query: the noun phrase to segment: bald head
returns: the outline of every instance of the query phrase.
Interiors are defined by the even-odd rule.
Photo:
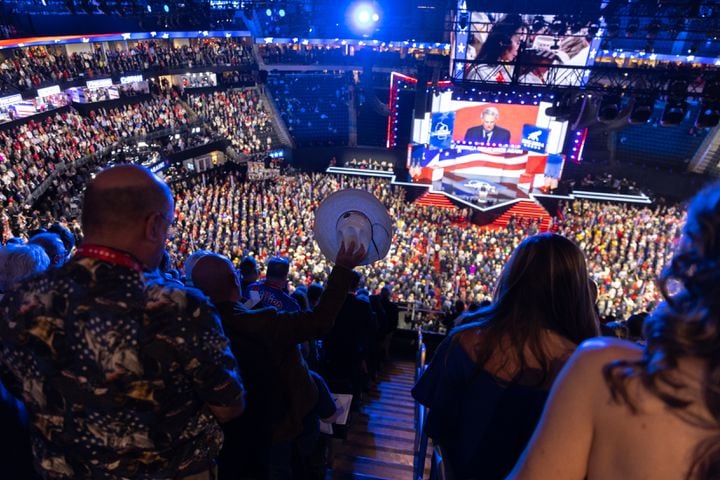
[[[135,165],[120,165],[104,170],[86,188],[81,220],[85,243],[97,244],[125,251],[136,257],[144,266],[146,270],[154,270],[160,263],[174,218],[174,207],[171,192],[166,185],[145,168]]]
[[[236,301],[240,300],[239,278],[230,260],[226,257],[214,253],[210,253],[201,257],[195,264],[192,270],[192,281],[195,286],[208,296],[214,303],[226,301]]]
[[[172,198],[169,188],[149,171],[141,166],[133,165],[119,165],[105,170],[98,174],[89,184],[85,192],[81,221],[83,232],[86,236],[98,231],[115,232],[122,234],[132,227],[142,225],[150,214],[156,212],[165,213],[172,205]]]

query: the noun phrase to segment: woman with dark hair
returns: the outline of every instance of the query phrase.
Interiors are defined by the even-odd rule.
[[[567,238],[552,234],[543,234],[527,238],[516,248],[500,275],[492,304],[469,316],[473,322],[453,331],[438,348],[429,367],[413,390],[413,396],[430,409],[426,430],[434,442],[444,448],[446,460],[455,478],[499,479],[508,474],[525,446],[540,416],[552,382],[579,343],[598,334],[598,327],[588,284],[588,276],[585,259],[580,249]]]
[[[468,73],[467,79],[494,81],[502,83],[508,82],[512,79],[513,65],[505,64],[498,64],[498,62],[508,63],[514,61],[518,55],[521,46],[526,39],[529,32],[528,27],[519,15],[508,15],[494,25],[478,53],[473,66]]]
[[[691,204],[681,240],[673,258],[660,277],[659,284],[665,300],[645,321],[644,330],[647,344],[643,347],[631,342],[607,338],[595,339],[583,344],[573,356],[554,387],[546,410],[529,446],[510,478],[517,479],[554,479],[638,478],[707,480],[720,478],[720,183],[698,194]]]

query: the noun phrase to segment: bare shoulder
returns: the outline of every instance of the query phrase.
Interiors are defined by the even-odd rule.
[[[482,340],[485,329],[481,326],[474,324],[464,326],[457,330],[455,335],[458,343],[468,354],[472,355],[475,350]]]
[[[595,337],[582,342],[570,359],[569,363],[580,369],[591,369],[600,368],[610,362],[618,360],[625,360],[632,361],[641,360],[643,348],[635,343],[610,337]]]

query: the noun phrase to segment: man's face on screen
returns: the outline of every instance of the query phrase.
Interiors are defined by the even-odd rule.
[[[486,114],[483,118],[483,127],[485,131],[492,131],[494,128],[496,122],[496,118],[492,115],[490,115]]]

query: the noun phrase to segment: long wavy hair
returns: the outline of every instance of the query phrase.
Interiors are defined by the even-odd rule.
[[[690,205],[682,236],[672,260],[659,277],[658,284],[664,300],[645,321],[644,332],[647,342],[641,361],[616,361],[604,366],[604,376],[614,400],[627,405],[634,414],[638,412],[637,402],[628,392],[628,383],[631,378],[637,378],[645,388],[677,413],[681,418],[710,432],[709,437],[697,444],[686,479],[720,479],[720,182],[699,193]],[[701,398],[712,419],[699,418],[687,409],[693,402],[668,392],[668,387],[679,389],[686,385],[671,374],[682,357],[690,357],[704,360],[705,366],[700,378]]]
[[[495,24],[488,35],[477,56],[477,62],[492,63],[498,62],[505,53],[512,46],[512,37],[520,30],[527,28],[527,26],[519,15],[508,15],[504,18]]]
[[[552,360],[544,347],[542,331],[548,328],[576,344],[599,334],[598,322],[590,292],[585,257],[581,250],[570,240],[562,236],[548,233],[533,236],[526,239],[517,247],[504,267],[496,285],[493,303],[469,317],[470,321],[479,322],[483,329],[482,341],[476,351],[478,368],[483,368],[488,361],[496,355],[497,346],[509,342],[511,351],[504,355],[501,368],[507,367],[514,357],[518,360],[517,368],[518,374],[527,370],[528,362],[526,347],[539,363],[542,375],[538,385],[546,385],[548,380],[552,380]],[[472,323],[464,328],[473,328]]]

